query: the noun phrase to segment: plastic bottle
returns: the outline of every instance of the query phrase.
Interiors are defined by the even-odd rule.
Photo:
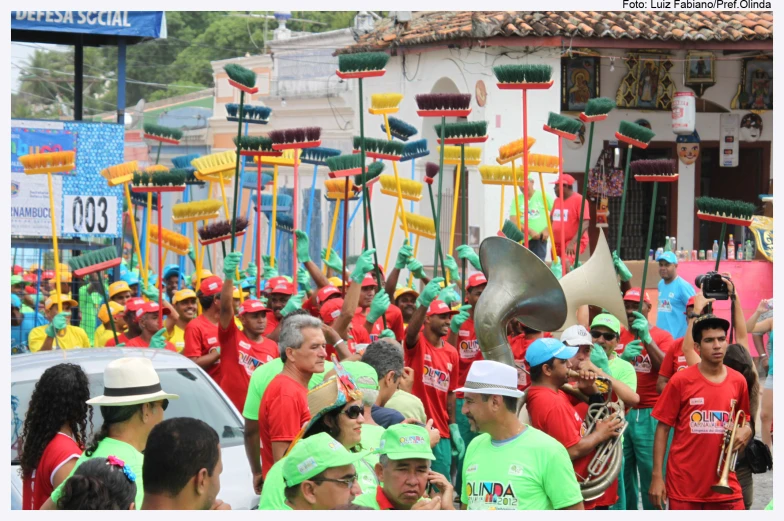
[[[729,234],[729,239],[727,248],[727,257],[733,260],[736,258],[736,250],[734,241],[733,234]]]
[[[722,248],[722,255],[721,259],[723,260],[727,260],[727,247],[726,243],[723,243]]]
[[[718,241],[714,240],[712,251],[711,259],[709,260],[715,260],[718,258],[719,252]]]
[[[668,236],[666,236],[663,252],[667,252],[671,251],[671,246],[670,237]]]
[[[744,259],[744,249],[742,248],[738,248],[737,251],[736,260],[741,261],[745,260]]]
[[[747,240],[745,245],[744,260],[749,261],[753,259],[754,254],[753,245],[751,240]]]
[[[674,237],[670,237],[671,245],[671,251],[675,252],[676,250],[676,244],[677,244],[675,235]]]

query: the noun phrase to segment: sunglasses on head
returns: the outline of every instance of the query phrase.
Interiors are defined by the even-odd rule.
[[[590,333],[593,338],[596,339],[603,336],[606,341],[611,341],[616,338],[617,335],[615,333],[609,332],[591,331]]]
[[[363,413],[364,411],[363,407],[356,405],[351,406],[341,413],[344,414],[349,418],[352,419],[357,419],[359,415]]]

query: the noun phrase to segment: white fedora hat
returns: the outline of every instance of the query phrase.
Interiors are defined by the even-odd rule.
[[[524,392],[518,390],[517,385],[518,374],[515,368],[499,362],[487,360],[481,360],[473,362],[468,373],[464,387],[455,390],[455,392],[510,396],[508,397],[518,398],[522,396]]]
[[[175,394],[168,394],[162,390],[159,378],[150,360],[146,358],[134,358],[117,359],[109,363],[104,371],[104,394],[89,400],[85,403],[92,405],[109,406],[121,406],[141,404],[167,399],[174,400],[180,397]]]

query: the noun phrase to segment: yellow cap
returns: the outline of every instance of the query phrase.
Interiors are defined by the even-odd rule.
[[[109,287],[109,299],[113,298],[116,294],[127,291],[127,293],[131,291],[129,286],[126,281],[119,281],[112,283]]]
[[[406,286],[404,287],[400,287],[395,291],[394,295],[394,299],[395,301],[402,295],[407,293],[411,293],[413,294],[417,297],[419,297],[419,293],[415,290]]]
[[[194,273],[192,277],[192,282],[195,279],[200,281],[206,278],[214,275],[210,270],[206,269],[203,269],[198,272],[194,272]]]
[[[45,309],[48,310],[51,306],[56,304],[59,302],[63,304],[69,304],[72,306],[76,306],[79,304],[74,300],[72,299],[70,294],[66,294],[60,295],[54,292],[45,300]]]
[[[197,298],[196,294],[192,289],[185,288],[174,293],[172,300],[172,303],[175,304],[183,300],[191,298]]]
[[[109,316],[106,304],[101,306],[97,316],[101,322],[105,324],[109,322]],[[124,306],[110,300],[109,305],[109,310],[111,308],[112,316],[116,316],[121,313],[125,310]]]
[[[234,288],[233,291],[233,298],[235,299],[239,299],[240,297],[239,288]],[[243,298],[247,298],[249,296],[249,292],[245,291],[244,293],[243,291]]]
[[[72,282],[72,275],[69,271],[60,270],[60,281],[68,283]]]
[[[343,280],[338,277],[331,277],[328,279],[331,284],[336,287],[342,287],[343,285]]]

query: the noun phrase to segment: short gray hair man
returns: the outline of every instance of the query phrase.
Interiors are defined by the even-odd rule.
[[[285,364],[287,359],[286,352],[286,348],[291,348],[296,349],[300,348],[304,341],[304,337],[302,333],[302,329],[316,329],[321,330],[322,323],[320,319],[310,316],[298,315],[289,318],[283,322],[278,341],[279,350],[281,359]]]

